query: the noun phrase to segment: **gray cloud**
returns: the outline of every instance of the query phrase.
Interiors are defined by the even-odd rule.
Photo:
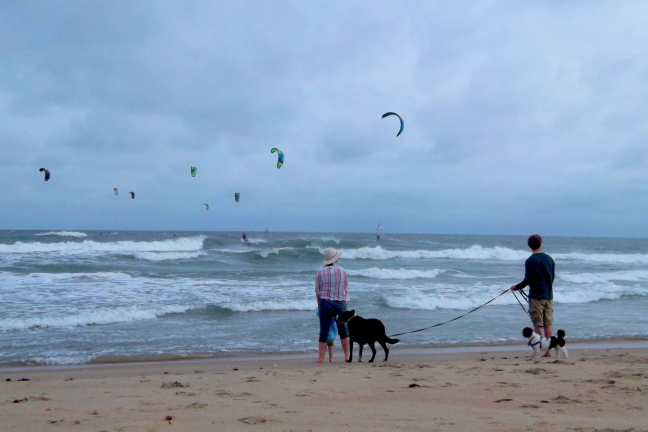
[[[648,6],[641,2],[608,3],[430,2],[364,2],[351,4],[287,2],[64,2],[4,2],[0,7],[0,200],[1,228],[154,229],[242,229],[371,231],[379,220],[392,232],[482,233],[647,236],[648,229],[638,225],[646,213],[648,79]],[[397,122],[379,118],[385,111],[396,111],[406,119],[405,132],[396,139]],[[286,164],[278,171],[270,147],[280,147],[286,154]],[[50,167],[53,180],[43,183],[38,167]],[[188,177],[191,164],[200,167],[196,179]],[[127,190],[138,190],[137,200],[126,199]],[[233,203],[234,190],[242,193],[241,203]],[[211,202],[211,212],[204,212],[203,202]],[[112,186],[120,188],[120,197],[112,195]]]

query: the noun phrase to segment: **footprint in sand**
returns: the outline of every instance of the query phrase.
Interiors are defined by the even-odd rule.
[[[238,420],[240,421],[247,424],[258,424],[265,423],[269,420],[268,419],[261,417],[245,417]]]

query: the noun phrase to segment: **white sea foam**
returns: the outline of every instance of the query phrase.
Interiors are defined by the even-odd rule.
[[[263,300],[240,303],[234,302],[229,302],[218,305],[236,312],[267,311],[266,310],[272,311],[281,310],[299,310],[303,311],[310,310],[316,310],[317,308],[314,300],[310,299],[306,300],[281,300],[263,301]]]
[[[61,231],[59,232],[52,232],[33,234],[36,236],[49,236],[53,235],[56,236],[73,237],[77,237],[79,238],[83,237],[87,237],[87,234],[81,232],[65,231]]]
[[[81,253],[104,252],[113,253],[146,252],[162,252],[195,251],[203,248],[203,242],[206,237],[202,235],[201,236],[178,238],[158,241],[146,242],[123,241],[113,242],[99,242],[88,240],[81,242],[41,243],[37,242],[33,243],[29,243],[17,242],[12,245],[4,245],[0,244],[0,252],[9,253],[59,252],[77,254]]]
[[[557,260],[574,260],[591,262],[602,263],[640,264],[648,264],[648,254],[596,254],[574,253],[567,254],[551,254]]]
[[[648,280],[648,271],[644,270],[631,270],[627,271],[593,273],[561,274],[559,275],[560,279],[570,282],[581,284],[602,283],[614,281],[622,281],[635,282]]]
[[[151,261],[162,261],[175,260],[192,259],[206,254],[199,250],[198,252],[136,252],[131,254],[137,258],[146,260]]]
[[[424,250],[396,251],[392,251],[384,249],[380,246],[372,247],[366,247],[355,249],[341,249],[342,258],[347,259],[363,259],[384,260],[397,258],[406,259],[432,259],[436,258],[469,259],[522,260],[528,258],[529,252],[499,247],[491,248],[484,248],[478,244],[466,249],[449,249],[436,251]]]
[[[32,280],[40,284],[44,284],[63,281],[86,280],[104,280],[108,282],[129,281],[133,279],[129,274],[114,272],[97,272],[95,273],[31,273],[25,276],[18,275],[14,275],[7,273],[0,273],[0,281],[2,281],[4,276],[9,279],[24,281]]]
[[[46,317],[14,318],[4,319],[0,320],[0,330],[6,331],[11,330],[20,330],[40,328],[57,328],[74,327],[92,325],[101,325],[153,319],[159,316],[171,313],[182,313],[190,308],[179,306],[162,306],[154,309],[145,309],[138,307],[123,307],[111,309],[105,308],[97,309],[90,311],[85,311],[74,314],[51,316]]]
[[[258,244],[267,243],[267,240],[260,238],[252,238],[248,237],[248,243],[254,244]]]
[[[82,364],[90,362],[94,357],[87,355],[77,355],[75,356],[64,355],[60,356],[35,357],[30,361],[32,361],[42,365],[63,365]]]
[[[376,279],[392,279],[401,280],[421,278],[436,278],[442,271],[437,269],[429,270],[414,270],[401,268],[399,269],[387,269],[374,267],[372,268],[357,270],[347,270],[347,273],[352,276],[359,276]]]
[[[468,310],[481,305],[498,295],[501,291],[497,292],[492,289],[480,289],[479,293],[465,293],[461,295],[437,292],[427,293],[416,291],[405,294],[395,294],[383,295],[383,299],[388,306],[396,308],[419,309],[425,310],[448,309]],[[565,288],[558,290],[554,290],[554,303],[577,304],[594,302],[604,300],[612,300],[631,295],[648,296],[648,287],[629,287],[619,286],[612,283],[594,284],[586,290],[579,288]],[[517,304],[516,300],[512,295],[505,294],[490,304]]]
[[[400,294],[396,295],[384,295],[383,299],[388,306],[395,308],[420,309],[423,310],[452,309],[465,310],[474,308],[485,303],[499,294],[491,290],[483,289],[478,294],[468,295],[441,293],[434,293],[430,294],[418,292],[411,292],[404,295]],[[490,304],[512,304],[515,300],[512,295],[511,297],[505,295]]]
[[[76,356],[57,356],[39,357],[35,357],[31,360],[39,364],[46,365],[63,365],[80,364],[87,363],[95,357],[91,356],[78,355]]]

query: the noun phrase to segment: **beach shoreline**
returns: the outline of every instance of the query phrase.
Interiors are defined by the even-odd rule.
[[[33,365],[0,365],[0,373],[4,372],[67,369],[92,368],[115,365],[163,364],[183,362],[196,363],[276,360],[309,359],[316,355],[316,350],[305,352],[301,351],[287,352],[236,352],[204,356],[183,356],[177,355],[125,357],[115,356],[109,361],[101,358],[85,363],[45,365],[41,364]],[[453,345],[413,346],[408,347],[392,346],[390,352],[392,356],[405,355],[425,355],[471,353],[484,351],[501,352],[514,352],[523,351],[528,349],[523,342],[517,343],[496,343]],[[582,350],[593,349],[648,349],[648,338],[644,337],[634,338],[604,338],[598,339],[569,341],[569,346],[574,349]],[[341,347],[338,343],[334,349],[337,354],[341,355]],[[383,350],[377,345],[377,359]],[[364,356],[371,352],[369,348],[365,347]],[[357,344],[353,352],[357,356]]]
[[[122,431],[212,430],[233,431],[258,425],[265,430],[280,431],[391,429],[418,431],[439,430],[557,431],[644,430],[648,385],[648,342],[643,347],[591,348],[568,345],[570,357],[565,360],[525,358],[532,351],[523,345],[487,347],[463,352],[411,352],[407,349],[391,350],[389,362],[382,362],[382,350],[378,349],[375,363],[362,362],[344,363],[339,349],[333,363],[315,364],[315,352],[298,356],[266,356],[239,358],[25,368],[18,370],[0,369],[0,413],[7,431],[101,430]]]

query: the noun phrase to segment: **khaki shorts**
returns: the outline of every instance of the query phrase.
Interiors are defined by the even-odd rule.
[[[553,323],[553,300],[543,299],[529,299],[529,312],[532,321],[536,327],[551,327]]]

